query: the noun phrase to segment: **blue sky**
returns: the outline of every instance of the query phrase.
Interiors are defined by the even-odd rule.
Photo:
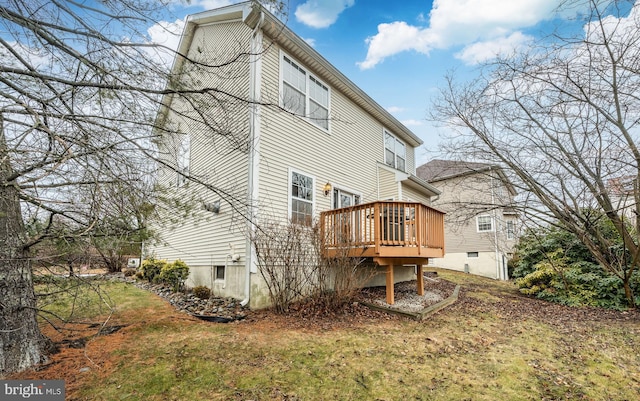
[[[289,0],[287,25],[368,94],[423,139],[425,146],[417,154],[419,163],[426,162],[437,150],[437,145],[443,132],[427,120],[432,100],[444,83],[444,76],[452,70],[462,80],[473,79],[479,62],[489,60],[499,53],[512,51],[527,44],[558,27],[581,30],[581,26],[573,21],[580,8],[575,7],[560,14],[556,10],[559,0],[319,0]],[[187,14],[239,2],[226,0],[192,0],[188,7],[178,0],[174,5],[173,12],[177,20],[171,22],[179,29],[183,17]],[[168,40],[160,30],[150,30],[151,35],[161,40]]]

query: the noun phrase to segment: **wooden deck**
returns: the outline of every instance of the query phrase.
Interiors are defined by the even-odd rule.
[[[321,234],[324,241],[323,249],[326,257],[353,257],[370,258],[379,265],[386,267],[387,283],[387,302],[393,305],[393,266],[412,264],[418,265],[418,293],[422,295],[422,265],[426,265],[429,258],[444,256],[444,213],[421,203],[417,202],[378,201],[349,207],[321,212],[320,221]]]

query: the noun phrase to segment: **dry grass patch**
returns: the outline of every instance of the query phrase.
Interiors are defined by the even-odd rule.
[[[75,363],[61,361],[37,373],[40,378],[55,378],[63,365],[69,366],[69,400],[356,400],[446,400],[637,399],[640,395],[640,344],[640,320],[635,312],[598,315],[577,315],[573,309],[554,306],[521,297],[506,284],[443,272],[440,276],[463,285],[459,302],[421,322],[369,313],[331,318],[276,316],[266,311],[253,314],[244,322],[229,324],[206,323],[174,311],[155,296],[116,288],[125,298],[120,300],[126,308],[119,309],[118,321],[130,323],[126,328],[109,336],[98,337],[88,342],[84,355],[77,355]],[[128,296],[149,298],[139,310]],[[90,372],[78,373],[76,368],[91,365]]]

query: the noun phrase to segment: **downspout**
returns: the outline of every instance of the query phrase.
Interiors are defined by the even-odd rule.
[[[259,175],[257,174],[258,164],[258,160],[256,156],[258,152],[260,129],[260,122],[258,116],[258,106],[256,102],[258,101],[260,92],[258,75],[259,71],[259,59],[257,55],[261,47],[257,38],[264,20],[264,13],[260,10],[260,18],[253,31],[251,36],[250,75],[250,107],[249,130],[248,179],[248,191],[247,195],[248,207],[248,220],[249,236],[247,239],[245,267],[245,297],[241,302],[241,306],[246,306],[250,303],[251,280],[251,273],[258,270],[255,267],[257,257],[252,238],[253,234],[256,230],[257,206],[254,205],[254,201],[258,199],[258,183]]]
[[[495,200],[496,200],[495,194],[494,179],[492,174],[491,177],[491,203],[493,208],[494,232],[494,245],[495,249],[496,271],[496,279],[501,280],[501,273],[499,253],[498,240],[498,223]]]
[[[376,176],[377,186],[376,191],[377,189],[377,195],[376,200],[380,200],[380,167],[376,162]]]

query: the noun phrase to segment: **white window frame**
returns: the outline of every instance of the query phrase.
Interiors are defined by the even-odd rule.
[[[227,274],[226,267],[227,266],[221,265],[216,265],[215,268],[214,277],[214,281],[217,282],[225,282]],[[222,268],[223,273],[223,277],[221,279],[218,275],[218,269],[221,268]]]
[[[186,185],[187,181],[186,176],[188,176],[190,171],[190,163],[191,139],[189,134],[180,134],[177,139],[176,154],[176,183],[177,187],[181,187]]]
[[[489,232],[493,232],[494,230],[494,226],[495,226],[493,217],[490,215],[481,215],[476,217],[476,225],[477,231],[478,233]],[[484,222],[481,223],[481,219],[483,220],[488,218],[489,220],[490,228],[488,229],[483,229],[481,228],[481,224],[486,224],[488,223]]]
[[[341,186],[333,185],[331,204],[333,209],[343,207],[339,205],[340,201],[339,197],[341,194],[350,195],[353,200],[352,206],[358,205],[362,203],[362,194],[360,193]]]
[[[331,89],[329,85],[312,73],[294,58],[281,51],[280,52],[279,90],[280,106],[294,113],[300,113],[298,110],[287,107],[284,97],[284,87],[285,83],[294,90],[304,96],[305,102],[301,117],[326,132],[330,132],[331,98]],[[286,81],[284,72],[285,63],[295,66],[297,70],[303,72],[305,76],[304,81],[304,88],[300,88],[294,83]],[[320,103],[324,99],[312,98],[311,91],[312,85],[318,85],[326,89],[326,106]],[[310,114],[313,106],[326,110],[326,118],[315,118]]]
[[[291,222],[298,224],[301,224],[298,222],[294,222],[293,217],[293,203],[294,199],[299,201],[308,202],[311,204],[311,220],[309,221],[309,225],[313,224],[313,219],[316,208],[315,206],[316,196],[316,180],[314,176],[297,169],[289,168],[288,175],[288,217]],[[294,198],[292,189],[293,183],[293,175],[295,174],[301,175],[311,179],[311,196],[312,198],[310,202],[307,200],[297,197]]]
[[[407,172],[407,146],[405,142],[401,140],[395,135],[383,128],[384,159],[385,164],[398,170],[405,172]],[[393,149],[387,148],[387,138],[393,141]],[[398,159],[402,159],[404,166],[399,166]],[[393,155],[391,161],[387,153],[389,150]],[[399,150],[401,149],[403,153],[403,157],[399,157]]]

